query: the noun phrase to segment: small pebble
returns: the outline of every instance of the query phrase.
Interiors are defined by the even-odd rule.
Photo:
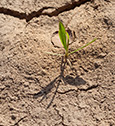
[[[16,118],[13,114],[11,117],[12,120],[15,120]]]
[[[104,58],[106,55],[106,53],[100,53],[98,57],[100,58]]]

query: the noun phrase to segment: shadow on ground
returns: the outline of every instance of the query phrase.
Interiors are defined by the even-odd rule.
[[[39,97],[41,97],[43,98],[39,101],[42,102],[43,100],[47,95],[47,94],[51,92],[52,88],[56,87],[55,86],[55,84],[57,84],[56,89],[50,102],[47,107],[48,109],[50,107],[55,97],[58,90],[59,86],[61,82],[64,83],[69,84],[75,86],[83,85],[87,82],[85,80],[78,76],[78,75],[74,78],[70,75],[66,75],[68,76],[64,77],[64,72],[65,66],[67,62],[64,62],[63,57],[61,63],[60,67],[60,71],[61,71],[59,76],[58,76],[46,86],[47,87],[42,88],[42,90],[37,93],[33,94],[33,98],[36,99]],[[71,68],[72,70],[75,68]]]

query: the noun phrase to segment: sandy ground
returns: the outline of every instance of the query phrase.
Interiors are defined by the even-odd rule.
[[[0,126],[73,126],[115,126],[115,1],[113,0],[41,0],[0,0]],[[71,34],[71,38],[70,51],[74,50],[97,37],[97,40],[89,46],[82,50],[74,54],[69,57],[72,64],[72,70],[67,63],[63,68],[62,57],[50,55],[44,52],[64,53],[64,50],[57,41],[58,41],[57,34],[59,21],[62,21],[66,28]]]

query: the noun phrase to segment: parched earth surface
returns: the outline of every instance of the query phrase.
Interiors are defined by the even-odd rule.
[[[0,0],[0,126],[73,126],[115,126],[115,1],[113,0]],[[70,52],[82,46],[97,37],[97,40],[89,46],[80,51],[75,53],[69,57],[72,67],[67,64],[64,65],[60,56],[55,56],[45,53],[47,52],[60,53],[64,53],[64,49],[61,47],[58,35],[58,27],[59,21],[62,21],[64,25],[69,32],[71,40],[70,47]]]

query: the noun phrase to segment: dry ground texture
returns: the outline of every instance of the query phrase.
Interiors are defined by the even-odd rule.
[[[0,0],[0,126],[73,126],[115,126],[115,1],[113,0]],[[70,56],[70,60],[73,67],[72,70],[69,65],[65,63],[65,69],[63,66],[62,57],[54,56],[44,53],[44,51],[59,53],[64,53],[64,50],[57,41],[58,40],[57,35],[59,20],[62,21],[66,28],[71,33],[71,40],[70,51],[74,50],[95,38],[97,38],[97,40],[89,46],[78,52]]]

